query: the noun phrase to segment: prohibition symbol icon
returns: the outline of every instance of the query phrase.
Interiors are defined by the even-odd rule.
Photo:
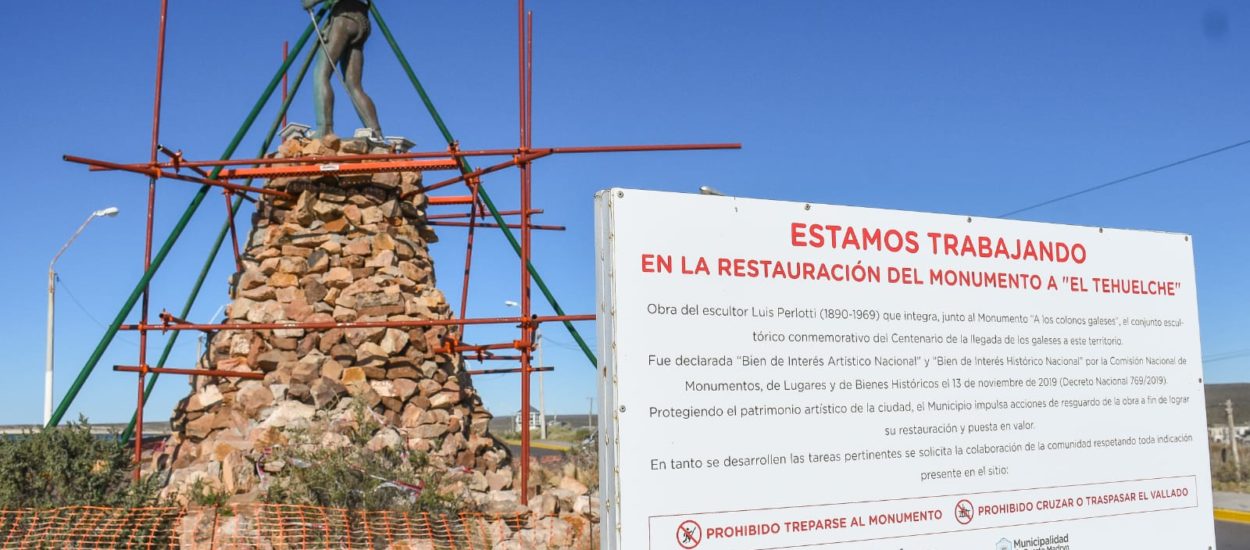
[[[966,525],[972,522],[974,515],[974,508],[972,503],[966,499],[962,499],[956,504],[955,511],[955,519],[962,525]]]
[[[701,542],[703,535],[701,526],[696,522],[692,520],[685,520],[677,527],[676,536],[677,542],[680,547],[687,550],[696,548]]]

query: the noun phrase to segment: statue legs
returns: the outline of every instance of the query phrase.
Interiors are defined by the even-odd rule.
[[[339,15],[332,18],[327,28],[324,45],[318,55],[314,72],[314,97],[318,135],[323,136],[334,133],[334,93],[331,82],[335,62],[340,65],[344,79],[344,84],[356,110],[362,121],[380,137],[381,130],[374,104],[361,85],[363,66],[363,45],[369,34],[368,20],[363,18]]]

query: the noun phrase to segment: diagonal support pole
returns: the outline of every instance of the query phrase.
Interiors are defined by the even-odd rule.
[[[184,319],[188,317],[211,268],[231,229],[233,217],[238,213],[243,201],[241,197],[234,200],[228,213],[228,217],[216,238],[178,317]],[[314,49],[307,56],[297,75],[293,86],[283,101],[275,120],[271,125],[256,157],[262,157],[268,150],[273,140],[284,121],[290,106],[299,89],[316,54]],[[164,367],[181,332],[175,330],[170,336],[156,364],[157,369]],[[136,410],[125,429],[119,435],[119,441],[124,443],[130,439],[136,427],[138,411]],[[145,389],[145,402],[149,399],[160,373],[154,372]],[[244,186],[250,186],[253,180],[247,179]],[[299,54],[297,49],[292,55]]]
[[[155,274],[159,269],[212,187],[204,184],[197,192],[154,257],[135,287],[110,325],[54,412],[46,427],[52,427],[58,425],[116,335],[120,326],[133,309]],[[287,73],[295,57],[290,55],[270,81],[221,156],[222,161],[231,157],[282,80],[282,75]],[[301,50],[313,32],[313,25],[309,24],[295,45],[296,53]],[[217,166],[210,174],[210,179],[215,179],[222,168]]]
[[[429,96],[417,77],[407,58],[398,44],[378,9],[376,1],[370,3],[370,11],[379,28],[401,65],[411,83],[423,102],[448,145],[452,146],[456,141],[433,104]],[[484,187],[480,186],[477,193],[517,255],[521,258],[522,248],[515,234],[507,227],[507,223],[499,212]],[[560,316],[567,315],[537,271],[532,262],[526,261],[526,268],[529,272],[534,283],[542,293],[556,314]],[[597,358],[571,321],[563,321],[565,326],[593,367],[597,368]],[[460,169],[465,175],[474,171],[465,157],[460,157]]]

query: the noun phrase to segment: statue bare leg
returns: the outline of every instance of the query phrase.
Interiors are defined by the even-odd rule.
[[[379,138],[382,134],[375,106],[369,95],[364,92],[362,85],[362,76],[364,60],[363,49],[363,41],[350,47],[345,61],[342,65],[346,88],[351,98],[357,113],[366,126],[374,131]]]
[[[319,53],[314,72],[314,98],[318,136],[334,134],[334,94],[331,83],[335,63],[341,66],[347,90],[357,112],[366,126],[381,136],[381,130],[374,103],[364,91],[361,82],[363,66],[363,45],[370,32],[366,12],[335,9],[325,29],[324,43]]]

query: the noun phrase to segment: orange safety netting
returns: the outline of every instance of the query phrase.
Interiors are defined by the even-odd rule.
[[[78,506],[43,510],[0,510],[0,548],[64,548],[68,549],[111,548],[142,549],[177,548],[172,535],[184,513],[183,509],[176,507],[136,508],[116,508]]]
[[[0,549],[55,548],[85,549],[106,548],[148,549],[165,548],[208,549],[312,549],[373,548],[395,550],[532,550],[566,548],[581,550],[598,549],[597,527],[580,517],[550,518],[534,521],[524,518],[492,519],[479,514],[442,514],[351,510],[298,505],[242,504],[213,508],[151,507],[141,508],[70,507],[39,510],[0,510]]]

